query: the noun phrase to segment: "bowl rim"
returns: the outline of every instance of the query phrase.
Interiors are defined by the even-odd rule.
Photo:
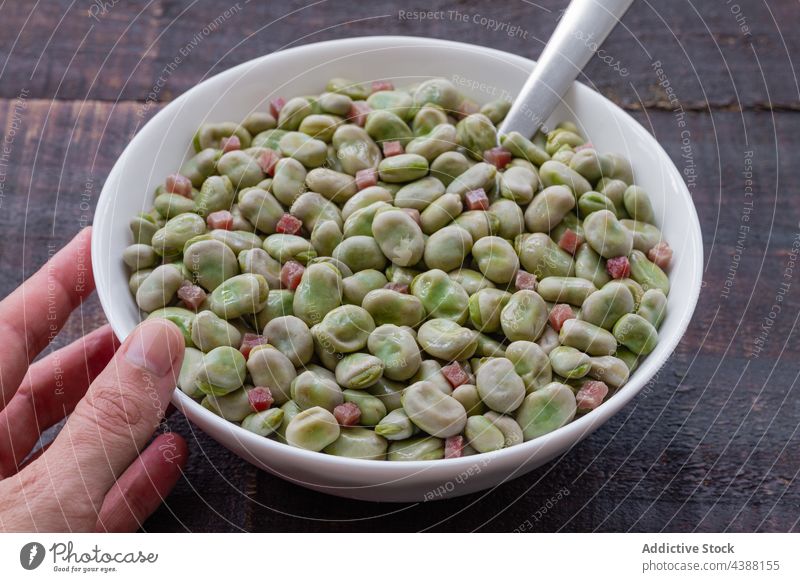
[[[677,168],[659,142],[633,117],[602,94],[579,81],[575,81],[572,88],[579,94],[591,93],[618,118],[625,119],[633,132],[651,144],[658,156],[666,161],[664,170],[678,185],[678,191],[672,194],[682,198],[686,208],[689,240],[683,260],[691,260],[690,269],[694,276],[688,302],[674,333],[658,343],[667,347],[656,360],[650,354],[632,375],[630,380],[600,407],[549,433],[515,446],[473,456],[427,461],[386,462],[335,456],[298,448],[252,433],[204,408],[176,387],[171,396],[172,403],[190,420],[197,416],[219,429],[226,430],[250,451],[251,462],[258,459],[257,450],[263,447],[267,454],[288,455],[314,464],[317,470],[349,470],[356,476],[380,471],[384,482],[412,477],[418,472],[435,470],[454,474],[479,463],[486,466],[489,462],[508,465],[516,460],[518,469],[540,449],[556,448],[558,453],[569,449],[621,410],[656,374],[669,358],[687,330],[698,301],[702,285],[703,247],[699,219],[690,193]],[[329,46],[352,47],[354,54],[405,46],[443,48],[477,52],[526,68],[536,64],[534,60],[512,53],[476,44],[417,36],[389,35],[383,36],[362,36],[311,43],[256,57],[204,79],[170,102],[139,129],[118,158],[104,183],[94,215],[102,216],[113,203],[115,194],[111,188],[138,142],[154,132],[161,122],[186,104],[194,92],[224,76],[234,79],[251,68],[292,55],[323,49]],[[114,314],[113,298],[101,275],[97,280],[97,293],[104,313],[118,338],[123,341],[128,333]],[[101,240],[97,229],[93,229],[91,246],[93,272],[101,272]],[[377,486],[375,484],[337,486],[316,483],[307,485],[322,489],[354,489]],[[557,443],[569,442],[567,448]]]

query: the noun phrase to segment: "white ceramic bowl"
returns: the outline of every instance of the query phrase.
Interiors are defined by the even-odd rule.
[[[417,501],[462,495],[490,487],[526,473],[571,448],[620,409],[650,380],[671,354],[688,325],[700,291],[703,255],[699,222],[689,193],[674,165],[655,139],[623,110],[584,85],[575,83],[550,121],[575,120],[600,152],[618,152],[631,159],[638,183],[650,193],[660,227],[675,252],[669,274],[673,284],[657,350],[644,359],[627,384],[598,409],[553,432],[526,443],[489,454],[431,462],[379,462],[348,459],[301,450],[256,435],[221,419],[176,389],[172,401],[194,423],[234,453],[272,473],[306,487],[344,497],[384,501]],[[340,76],[363,81],[390,79],[400,86],[437,76],[449,78],[467,95],[480,103],[517,93],[535,62],[485,47],[433,39],[389,36],[346,39],[302,46],[251,60],[202,82],[164,108],[133,139],[114,166],[102,190],[95,216],[92,246],[93,266],[99,297],[108,320],[119,338],[127,336],[142,318],[127,287],[128,274],[120,257],[130,241],[129,220],[137,213],[150,207],[153,189],[190,154],[191,137],[203,121],[240,120],[253,110],[264,110],[272,97],[320,93],[329,77]]]

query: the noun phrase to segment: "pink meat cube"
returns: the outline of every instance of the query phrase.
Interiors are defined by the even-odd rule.
[[[629,277],[630,273],[630,264],[628,258],[624,255],[619,257],[615,257],[607,260],[606,269],[610,276],[615,279],[621,279]]]
[[[548,318],[551,326],[555,331],[559,332],[565,321],[576,318],[571,306],[567,304],[556,304],[551,310]]]

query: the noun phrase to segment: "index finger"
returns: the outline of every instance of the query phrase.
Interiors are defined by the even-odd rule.
[[[0,411],[8,403],[24,377],[29,364],[36,356],[58,333],[71,313],[94,288],[90,256],[91,227],[87,227],[80,232],[61,250],[52,257],[44,266],[0,303],[0,334],[5,344],[0,356]]]

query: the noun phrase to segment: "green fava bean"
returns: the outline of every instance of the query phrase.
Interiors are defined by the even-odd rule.
[[[646,253],[660,242],[664,240],[663,236],[660,230],[651,224],[627,219],[620,220],[622,225],[632,233],[634,242],[632,243],[635,249]]]
[[[180,389],[188,396],[192,398],[198,398],[204,396],[197,385],[197,377],[202,366],[204,354],[200,350],[187,346],[184,352],[184,357],[179,374],[177,384]]]
[[[340,435],[340,428],[338,422],[331,412],[321,407],[314,407],[302,411],[292,418],[288,424],[285,431],[286,440],[289,445],[308,450],[320,451],[337,440]]]
[[[575,198],[571,191],[565,186],[556,185],[546,188],[536,195],[524,213],[525,223],[529,231],[535,233],[542,233],[549,232],[556,227],[575,206]]]
[[[326,91],[345,95],[353,100],[365,100],[369,95],[369,91],[364,85],[344,78],[337,77],[329,80],[326,86]]]
[[[283,208],[272,194],[260,188],[248,188],[241,191],[238,196],[238,207],[245,218],[260,231],[267,234],[274,234],[277,224],[284,212]]]
[[[189,241],[184,250],[184,263],[192,274],[197,283],[207,290],[211,292],[226,280],[239,274],[239,267],[237,259],[230,247],[217,240],[212,239],[193,242]]]
[[[262,239],[257,235],[251,232],[243,231],[230,231],[222,229],[213,229],[208,235],[209,238],[220,241],[230,247],[235,255],[245,250],[261,247],[263,243]],[[186,246],[193,244],[196,238],[186,242]]]
[[[223,154],[217,163],[217,170],[220,175],[225,176],[229,179],[236,190],[256,186],[266,177],[258,163],[257,159],[242,150],[235,150]]]
[[[307,173],[306,179],[306,183],[312,191],[321,194],[327,199],[340,203],[348,200],[358,192],[354,177],[344,173],[325,168],[316,168]]]
[[[495,127],[487,117],[480,113],[476,113],[467,116],[460,121],[456,127],[457,133],[457,144],[463,148],[469,156],[478,161],[482,161],[484,152],[496,146],[497,144],[497,132]]]
[[[632,185],[627,188],[624,193],[623,198],[624,203],[627,213],[633,220],[651,224],[655,222],[655,215],[649,197],[645,191],[640,187]]]
[[[627,286],[618,282],[612,281],[593,293],[584,301],[580,315],[580,319],[608,330],[612,329],[617,320],[624,315],[634,310],[634,298]]]
[[[551,276],[573,277],[575,273],[575,265],[572,256],[561,248],[547,235],[543,233],[535,233],[531,234],[524,234],[517,238],[515,242],[520,262],[525,270],[535,275],[540,279]]]
[[[563,324],[559,334],[560,341],[564,345],[576,348],[593,356],[611,355],[617,350],[617,341],[612,333],[600,327],[582,320],[574,319],[569,319]]]
[[[204,352],[208,352],[216,347],[227,346],[238,348],[242,340],[242,335],[236,328],[210,311],[202,311],[195,316],[191,329],[191,338],[194,345]]]
[[[546,325],[542,335],[535,343],[541,348],[544,353],[548,355],[553,349],[559,345],[559,335],[553,328],[548,325]]]
[[[338,353],[349,353],[358,351],[366,347],[368,337],[375,328],[375,323],[368,311],[363,308],[353,305],[344,305],[329,312],[318,325],[314,327],[312,332],[317,339],[325,348]]]
[[[375,427],[375,433],[390,441],[396,441],[410,438],[418,429],[411,421],[406,413],[402,408],[398,408],[391,411],[384,417],[379,422]]]
[[[406,386],[404,383],[397,382],[387,379],[385,375],[376,382],[366,390],[374,396],[378,397],[384,404],[387,410],[391,411],[402,408],[401,399],[401,395]]]
[[[421,381],[411,385],[404,392],[402,396],[403,409],[414,424],[432,436],[443,438],[460,434],[466,425],[467,417],[464,407],[455,399],[441,392],[431,382]]]
[[[380,271],[370,269],[356,273],[350,277],[346,277],[342,282],[342,291],[344,302],[350,304],[361,306],[367,294],[371,291],[378,289],[382,289],[388,282],[386,276]]]
[[[431,103],[421,106],[414,116],[412,123],[412,129],[415,136],[423,136],[428,134],[437,126],[451,123],[446,112],[439,106]]]
[[[655,348],[658,342],[658,335],[657,331],[653,325],[640,315],[634,314],[626,314],[618,320],[613,329],[613,334],[617,341],[636,355],[646,355],[652,352]]]
[[[257,313],[263,309],[266,304],[268,293],[268,285],[264,277],[248,273],[236,276],[226,280],[211,293],[208,299],[209,308],[218,316],[225,319],[232,319],[244,315]]]
[[[568,129],[556,129],[548,134],[546,144],[546,151],[552,155],[567,146],[571,148],[584,144],[586,140],[575,131]]]
[[[230,179],[226,176],[209,176],[203,183],[198,194],[195,198],[196,211],[203,219],[213,212],[230,209],[235,199],[235,191],[234,186]]]
[[[443,228],[460,215],[463,209],[463,205],[460,196],[456,194],[445,194],[435,200],[422,211],[420,217],[420,221],[422,230],[425,234],[430,235]]]
[[[327,143],[331,142],[334,133],[337,128],[342,122],[341,118],[330,115],[318,114],[313,114],[304,118],[297,130],[313,138]]]
[[[352,100],[349,96],[342,94],[330,92],[327,92],[320,95],[317,100],[317,103],[321,111],[330,114],[338,116],[346,116],[350,111],[352,107]]]
[[[613,388],[617,388],[623,385],[628,379],[630,373],[627,364],[621,359],[610,355],[590,358],[590,369],[588,375],[593,378],[604,382],[609,386]]]
[[[644,294],[641,299],[639,307],[636,313],[646,320],[657,329],[660,326],[666,313],[667,301],[666,294],[660,289],[649,289]]]
[[[523,432],[524,440],[528,441],[553,431],[565,425],[574,418],[577,408],[575,397],[569,386],[554,382],[541,389],[531,393],[527,396],[516,413],[515,417]]]
[[[280,151],[285,157],[294,159],[301,163],[306,168],[315,168],[322,165],[327,160],[327,145],[324,141],[310,137],[304,133],[296,131],[290,131],[281,137],[279,144]]]
[[[481,399],[476,386],[471,384],[462,384],[454,389],[451,396],[461,403],[467,412],[468,418],[472,416],[482,414],[486,411],[486,407]]]
[[[324,453],[336,456],[377,461],[385,460],[388,446],[387,440],[372,430],[359,427],[343,427],[337,440],[323,449]]]
[[[495,283],[502,284],[510,283],[515,277],[519,269],[519,260],[511,244],[504,239],[494,236],[489,236],[477,240],[472,248],[473,256],[481,272],[489,279]]]
[[[425,318],[426,312],[423,302],[419,297],[388,289],[377,289],[367,293],[363,299],[362,306],[373,318],[377,325],[391,324],[416,326]]]
[[[231,122],[222,122],[220,123],[208,123],[201,125],[194,137],[193,141],[196,153],[209,148],[221,149],[221,140],[235,135],[239,138],[242,148],[250,147],[251,137],[248,131],[238,124]]]
[[[505,446],[505,437],[501,431],[488,419],[481,415],[476,415],[468,418],[465,428],[465,435],[470,446],[480,453],[484,453],[499,450]]]
[[[295,292],[293,302],[293,313],[308,325],[312,326],[322,321],[327,314],[342,304],[342,281],[339,270],[327,263],[309,265],[302,274],[301,280]]]
[[[411,294],[420,300],[427,314],[431,317],[449,319],[459,324],[466,323],[468,313],[469,297],[464,289],[454,281],[442,270],[432,269],[416,277],[412,283],[410,289]]]
[[[252,318],[253,327],[258,330],[263,330],[268,323],[275,318],[289,315],[293,315],[293,304],[294,292],[287,290],[271,289],[268,294],[267,302],[264,308]]]
[[[146,278],[152,273],[153,269],[143,269],[132,273],[129,279],[129,289],[135,298],[139,288]]]
[[[455,151],[450,151],[440,155],[430,163],[430,175],[436,178],[447,187],[459,176],[465,173],[471,167],[471,163],[462,153]]]
[[[393,197],[391,193],[384,188],[377,186],[370,186],[359,191],[345,202],[341,211],[342,219],[346,220],[351,215],[358,210],[366,207],[376,202],[383,202],[389,204],[393,204]]]
[[[201,216],[191,213],[185,213],[177,216],[167,221],[165,225],[156,231],[152,236],[151,244],[155,252],[164,257],[168,257],[173,256],[181,252],[186,242],[192,238],[203,234],[206,230],[206,222]]]
[[[382,158],[381,150],[364,129],[352,124],[346,124],[339,127],[334,134],[332,144],[336,152],[336,157],[340,162],[343,172],[354,176],[359,171],[364,169],[377,168]]]
[[[357,390],[343,390],[345,402],[350,402],[357,405],[360,411],[360,416],[359,423],[363,426],[369,426],[373,427],[379,423],[381,419],[385,417],[387,413],[385,406],[381,400],[365,391]]]
[[[257,111],[249,114],[242,123],[242,125],[250,134],[254,136],[263,131],[275,128],[277,123],[276,120],[270,113]]]
[[[645,292],[641,285],[633,279],[629,278],[619,279],[614,281],[616,282],[625,285],[629,290],[631,292],[634,299],[634,310],[638,308]]]
[[[221,417],[232,422],[241,422],[254,411],[249,401],[248,388],[241,388],[223,396],[218,396],[208,395],[202,400],[201,405]]]
[[[441,392],[448,395],[452,394],[452,386],[442,373],[442,367],[437,360],[423,360],[419,369],[412,379],[412,383],[426,381],[431,383]]]
[[[164,193],[156,197],[154,201],[155,208],[163,218],[169,219],[181,214],[196,211],[196,206],[194,200],[181,195],[170,193]]]
[[[445,360],[462,360],[470,358],[474,353],[477,347],[477,335],[475,331],[461,326],[457,323],[448,319],[431,319],[421,325],[417,332],[417,342],[423,350],[434,357]]]
[[[534,341],[541,335],[547,322],[548,313],[547,306],[542,298],[536,292],[529,290],[521,290],[513,294],[511,298],[501,312],[501,325],[504,335],[511,341],[523,340]]]
[[[598,254],[605,258],[610,258],[630,255],[633,248],[633,234],[621,224],[613,213],[607,210],[600,210],[589,215],[584,221],[584,232],[587,241]]]
[[[504,99],[498,99],[485,104],[481,108],[479,112],[487,116],[494,125],[498,126],[505,118],[511,107],[511,102]]]
[[[574,153],[569,163],[569,167],[585,178],[591,183],[597,183],[602,177],[602,173],[601,158],[593,148],[585,148]]]
[[[429,171],[428,161],[423,157],[417,154],[402,154],[383,159],[378,165],[378,169],[381,180],[388,183],[397,183],[410,182],[425,177]]]
[[[336,380],[338,384],[345,388],[350,389],[361,390],[367,388],[376,382],[383,375],[384,365],[381,359],[371,355],[362,353],[353,353],[344,357],[337,365],[335,370]]]
[[[134,271],[136,271],[156,266],[160,260],[159,256],[151,246],[144,244],[135,244],[126,248],[123,252],[123,262]]]
[[[552,381],[552,370],[548,356],[538,344],[528,341],[516,341],[507,346],[504,356],[514,365],[514,369],[521,379],[528,393],[543,387]]]
[[[421,364],[421,356],[419,348],[413,335],[404,329],[393,324],[387,324],[377,327],[369,336],[367,344],[369,352],[379,359],[383,364],[383,375],[392,380],[407,380],[415,375]]]
[[[279,141],[287,132],[287,130],[274,128],[263,131],[253,137],[251,145],[254,147],[260,147],[270,149],[277,151],[279,150]]]
[[[278,122],[278,127],[283,130],[292,131],[297,130],[304,118],[312,114],[313,112],[310,102],[305,97],[295,97],[286,102],[279,113]]]
[[[343,235],[341,229],[335,221],[324,221],[316,224],[311,234],[310,240],[318,256],[330,256],[335,248],[343,241]]]
[[[388,141],[398,141],[405,146],[413,137],[411,130],[405,122],[399,116],[392,112],[387,110],[378,109],[373,111],[368,114],[365,126],[365,130],[370,137],[378,143]]]
[[[294,316],[282,316],[269,321],[263,331],[263,335],[267,337],[270,343],[290,360],[296,368],[311,361],[314,351],[312,335],[307,325],[300,319]]]
[[[180,270],[172,265],[161,265],[153,270],[140,285],[136,294],[136,302],[140,309],[148,313],[165,306],[172,302],[184,279]]]
[[[461,227],[468,232],[472,238],[473,242],[493,234],[499,233],[499,218],[494,213],[478,210],[473,211],[468,211],[463,213],[456,218],[451,226]]]
[[[413,93],[413,98],[415,107],[421,107],[427,104],[433,104],[439,106],[446,112],[456,111],[462,100],[462,98],[457,89],[449,80],[441,78],[434,78],[423,82],[417,86]]]
[[[278,408],[261,411],[251,414],[242,420],[241,425],[244,429],[264,437],[268,436],[275,432],[282,424],[284,417],[284,411]]]
[[[647,291],[651,289],[660,289],[666,296],[669,292],[670,286],[669,279],[662,269],[657,265],[649,260],[644,253],[638,250],[633,250],[630,254],[630,260],[631,278],[642,286],[643,290]]]
[[[272,346],[266,345],[251,351],[246,364],[247,370],[255,385],[269,387],[275,404],[280,406],[291,398],[291,386],[297,375],[294,365],[285,355]]]
[[[355,236],[372,236],[372,224],[378,212],[392,209],[392,206],[383,202],[376,202],[366,207],[359,209],[352,213],[347,219],[344,224],[343,232],[344,238],[349,238]]]
[[[638,362],[638,356],[626,348],[621,346],[616,352],[615,357],[623,361],[626,365],[628,369],[631,373],[636,369]]]
[[[206,148],[187,160],[181,167],[179,173],[189,178],[194,188],[199,188],[205,180],[215,172],[216,168],[216,163],[221,153],[218,148]]]
[[[332,256],[346,264],[354,273],[367,269],[384,270],[386,266],[386,258],[382,252],[378,243],[372,236],[352,236],[343,240],[334,250]]]
[[[205,354],[200,371],[198,373],[196,382],[200,391],[207,395],[222,396],[234,391],[243,385],[246,375],[246,362],[244,357],[238,349],[227,346],[220,346]]]
[[[435,177],[427,176],[403,186],[398,190],[394,198],[394,205],[400,208],[412,208],[422,212],[445,193],[445,186]]]
[[[543,149],[526,138],[516,131],[509,132],[511,133],[501,135],[500,142],[503,147],[511,152],[514,157],[526,160],[538,166],[540,166],[550,159],[550,155]]]
[[[281,264],[275,260],[265,251],[260,247],[241,251],[238,255],[238,262],[239,268],[242,273],[248,273],[257,274],[263,276],[271,289],[277,289],[280,285],[280,276]]]
[[[466,257],[473,249],[473,238],[467,230],[456,225],[452,225],[441,229],[430,236],[425,244],[424,255],[425,264],[430,268],[445,271],[454,270],[462,265]]]
[[[535,171],[525,167],[518,166],[508,168],[501,174],[500,191],[502,196],[519,204],[528,204],[533,200],[534,194],[538,191],[540,183],[538,175]]]
[[[446,193],[452,193],[459,194],[463,198],[466,193],[470,191],[482,188],[488,193],[494,190],[494,186],[497,173],[497,169],[494,165],[483,162],[479,162],[460,174],[456,175],[446,188]]]
[[[477,347],[475,353],[476,356],[487,357],[505,357],[505,348],[500,342],[489,336],[482,333],[477,333]]]
[[[388,110],[404,120],[408,120],[413,117],[414,112],[413,105],[413,99],[411,95],[404,91],[386,90],[388,91],[380,91],[372,93],[366,100],[373,110]]]
[[[159,229],[159,225],[151,218],[145,215],[140,215],[132,219],[129,224],[130,229],[133,236],[133,242],[136,244],[141,244],[150,245],[154,235]]]
[[[387,459],[390,461],[427,461],[444,459],[444,440],[432,437],[419,437],[390,442]]]
[[[588,191],[592,190],[591,185],[584,177],[561,162],[551,160],[542,164],[539,170],[539,173],[542,184],[546,187],[557,185],[561,185],[568,186],[574,193],[576,199]]]
[[[319,407],[332,412],[335,407],[345,402],[341,387],[333,380],[323,375],[310,371],[305,371],[296,377],[291,383],[291,397],[303,411],[315,407]]]
[[[610,199],[614,204],[619,218],[628,218],[624,203],[624,193],[628,186],[625,182],[608,177],[602,177],[596,184],[596,190]]]
[[[510,416],[502,415],[493,411],[487,411],[484,415],[502,434],[504,438],[504,446],[508,447],[520,444],[524,441],[523,431],[515,419]]]
[[[581,278],[591,281],[597,288],[601,288],[612,280],[607,271],[605,261],[600,255],[596,253],[588,243],[584,243],[579,246],[575,255],[575,275]]]
[[[495,285],[479,272],[469,269],[461,268],[450,272],[449,271],[448,276],[465,290],[470,297],[482,289],[494,289]]]
[[[290,209],[291,214],[302,221],[306,231],[312,232],[318,223],[329,221],[335,222],[340,229],[342,225],[341,214],[335,204],[316,192],[305,192],[299,196]]]
[[[492,410],[502,413],[509,413],[517,409],[525,397],[526,389],[522,379],[516,372],[514,364],[507,358],[498,357],[489,359],[482,363],[476,374],[476,386],[482,401]]]
[[[149,314],[147,319],[154,319],[159,318],[168,320],[175,324],[179,329],[184,337],[185,347],[196,347],[191,336],[196,317],[196,313],[180,307],[166,307],[156,310]]]
[[[470,319],[473,325],[476,329],[485,333],[495,333],[500,332],[501,328],[500,316],[503,309],[511,298],[511,293],[497,289],[483,289],[470,296],[469,301],[469,307]]]
[[[377,214],[372,223],[372,234],[384,255],[393,263],[400,266],[410,266],[419,262],[422,258],[425,247],[425,242],[423,234],[418,223],[402,210],[391,210]]]
[[[268,236],[264,241],[263,248],[272,258],[281,263],[285,263],[290,260],[294,260],[304,264],[318,255],[309,241],[300,236],[280,233],[276,233]]]
[[[292,205],[295,201],[306,189],[305,181],[307,176],[307,171],[301,162],[293,158],[282,158],[276,163],[271,189],[273,196],[282,204],[288,207]]]
[[[578,207],[580,214],[584,218],[590,214],[602,210],[607,210],[617,215],[617,211],[612,201],[604,195],[598,192],[590,191],[582,195],[578,202]]]
[[[581,306],[588,297],[598,290],[591,281],[575,277],[547,277],[538,282],[537,291],[546,301],[557,303],[566,303],[577,306]]]
[[[456,128],[449,124],[445,123],[438,125],[425,135],[416,138],[407,143],[405,149],[406,153],[421,155],[431,163],[445,153],[455,150],[457,146],[456,139],[457,133]]]

